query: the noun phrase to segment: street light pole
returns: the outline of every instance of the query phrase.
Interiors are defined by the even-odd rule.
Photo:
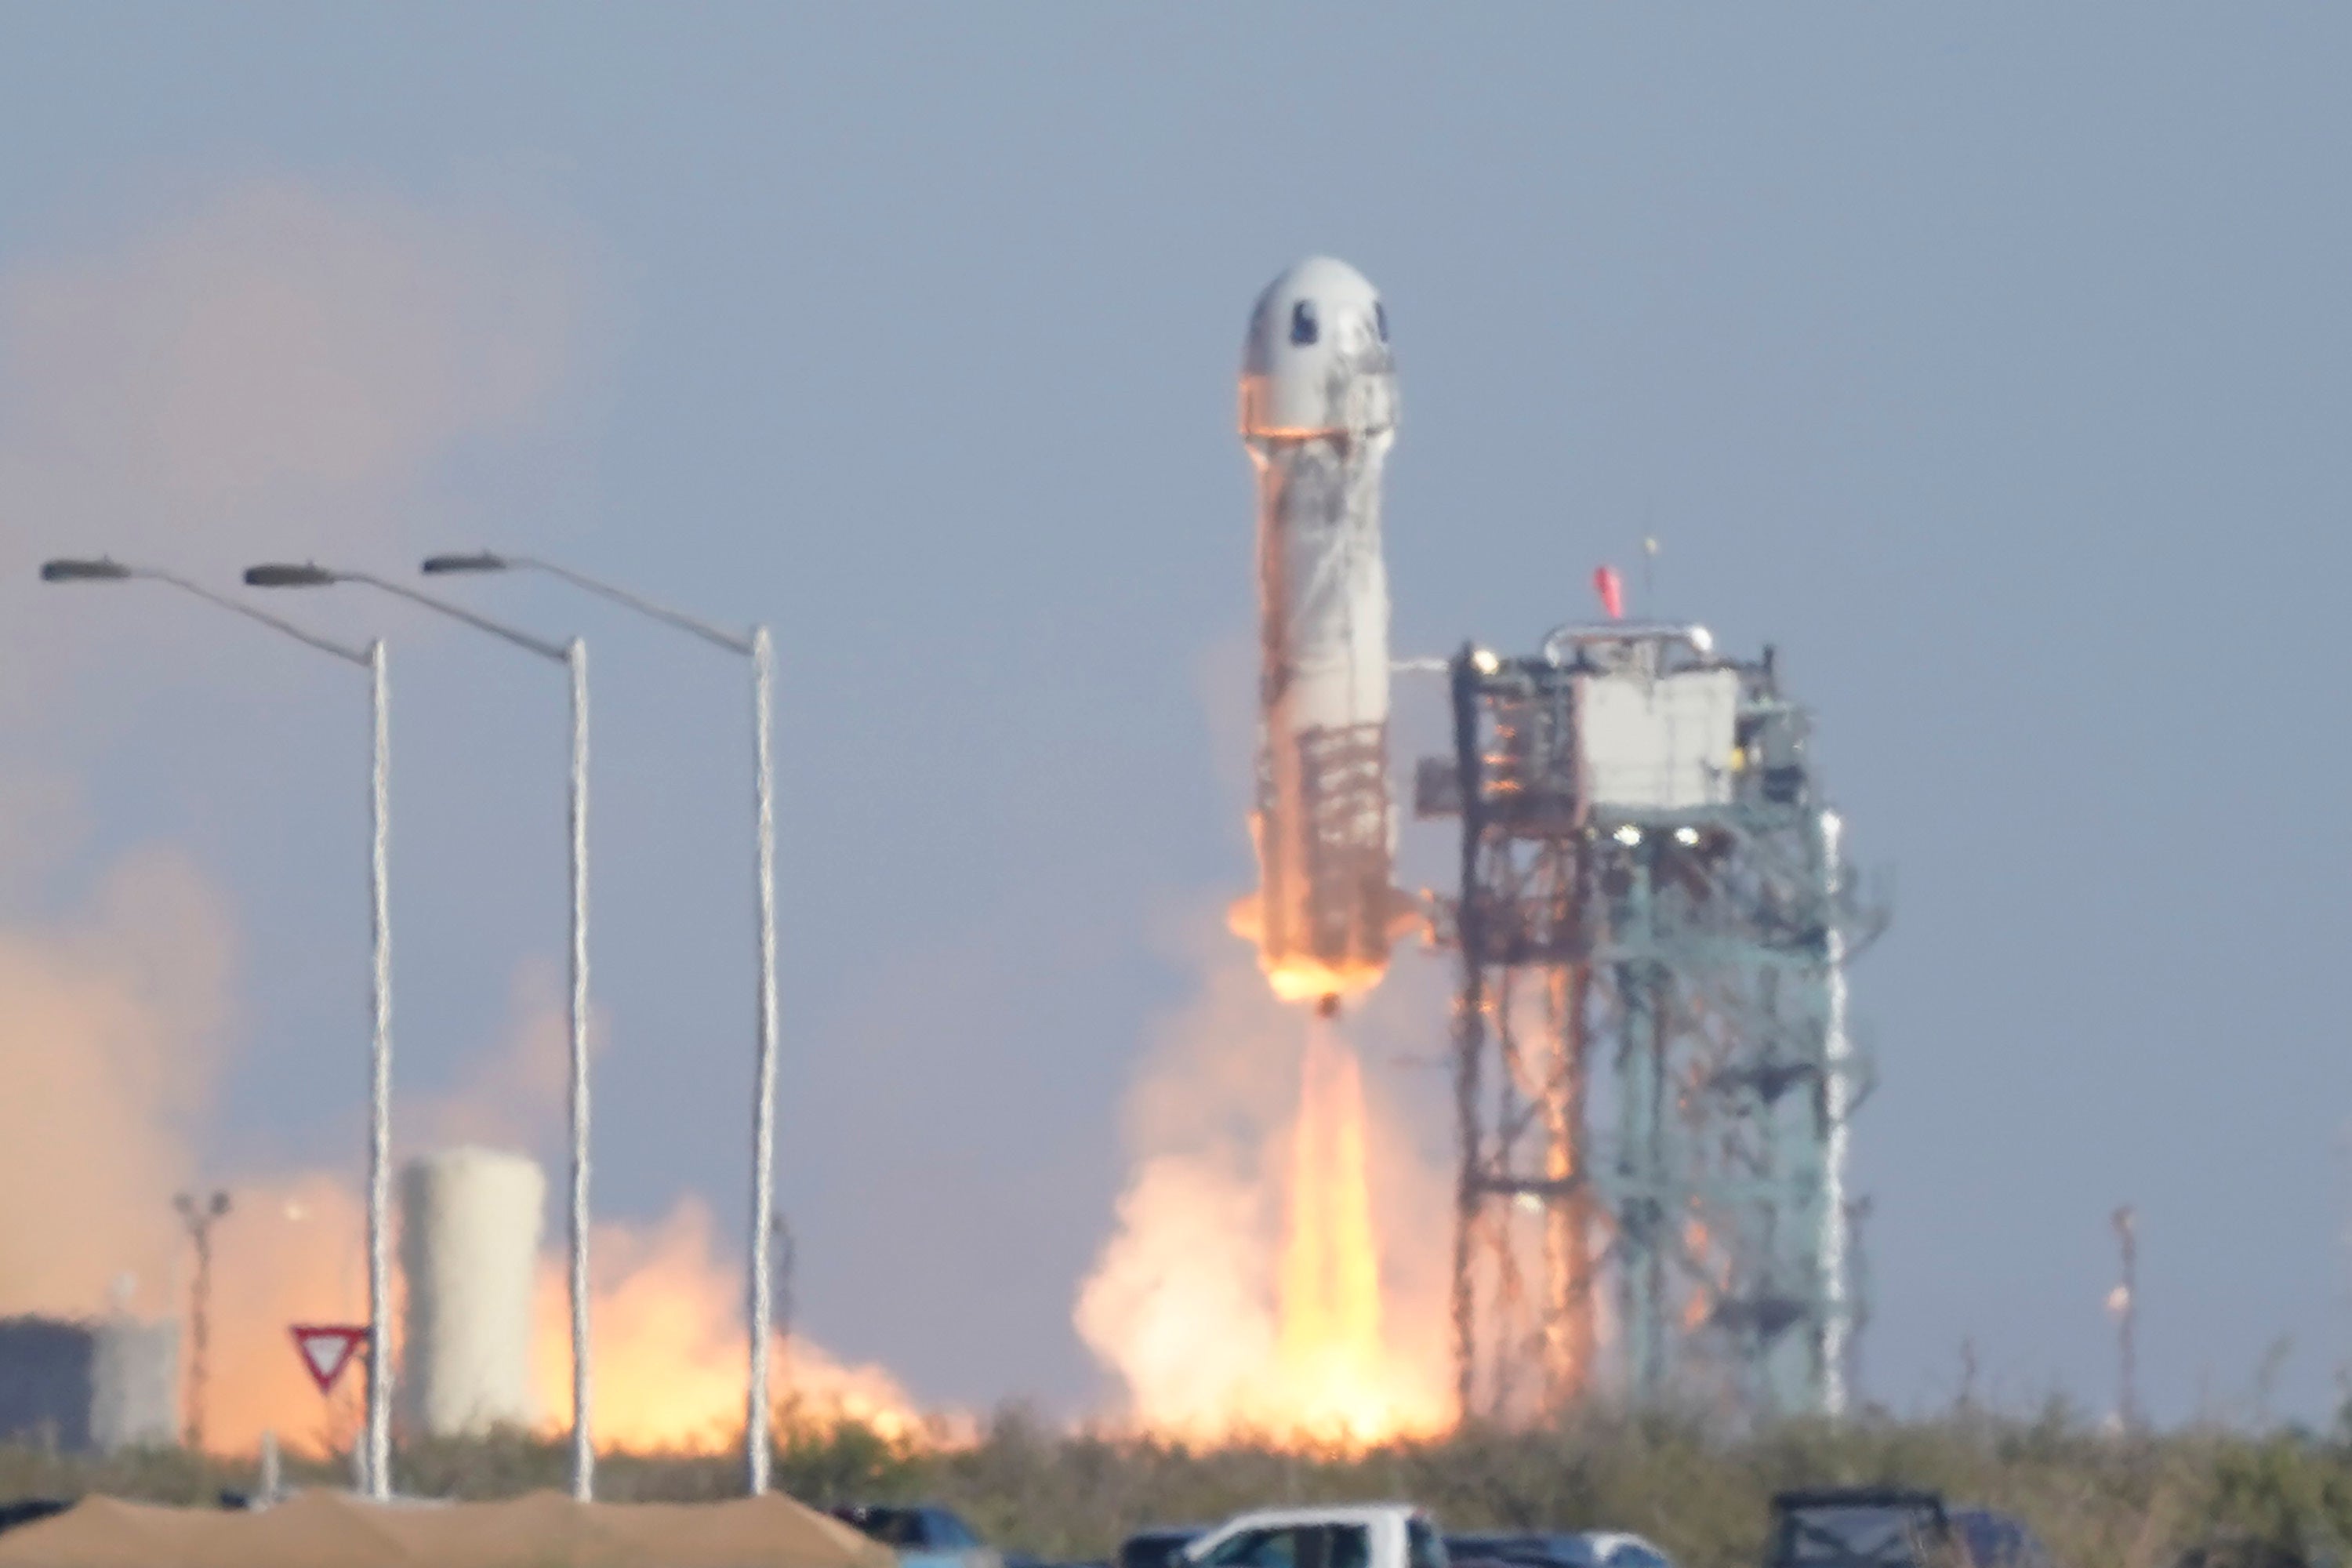
[[[589,1010],[587,815],[588,713],[586,645],[576,637],[561,646],[396,583],[364,573],[332,571],[310,563],[255,565],[244,574],[249,586],[301,587],[352,583],[371,586],[474,626],[520,648],[565,666],[570,678],[571,736],[568,806],[570,909],[569,992],[571,1163],[568,1208],[573,1410],[571,1436],[572,1495],[583,1501],[593,1498],[594,1467],[589,1254],[590,1186],[589,1141],[591,1110],[587,1031]]]
[[[769,1489],[772,1411],[771,1368],[772,1198],[778,1018],[774,863],[775,826],[772,740],[772,641],[765,625],[753,628],[751,640],[753,678],[756,852],[755,897],[759,952],[758,1016],[753,1115],[753,1159],[749,1279],[750,1356],[746,1438],[747,1489],[756,1497]]]
[[[593,1443],[590,1246],[590,1130],[588,896],[588,718],[587,651],[583,640],[574,637],[565,647],[571,711],[569,802],[571,923],[568,1019],[571,1035],[569,1091],[571,1134],[568,1220],[573,1416],[572,1441],[574,1498],[583,1501],[593,1499],[595,1456]]]
[[[538,558],[486,552],[430,556],[421,567],[427,575],[522,570],[541,572],[751,660],[753,731],[755,847],[754,896],[758,961],[752,1170],[748,1279],[749,1358],[746,1405],[745,1458],[747,1489],[755,1496],[769,1489],[771,1468],[771,1347],[775,1310],[771,1281],[775,1088],[777,1073],[778,1005],[774,869],[775,820],[772,737],[773,645],[764,624],[741,634],[568,568]]]
[[[367,1215],[369,1317],[365,1392],[366,1458],[363,1477],[368,1496],[379,1501],[390,1500],[392,1371],[388,1321],[391,1310],[389,1236],[392,1077],[390,915],[388,895],[389,752],[388,721],[389,679],[384,642],[379,637],[368,646],[371,694],[371,993],[373,1030],[371,1058]]]
[[[137,580],[159,582],[272,628],[318,650],[369,670],[371,699],[370,872],[372,1034],[369,1077],[370,1135],[367,1175],[368,1332],[362,1476],[368,1495],[380,1500],[389,1497],[391,1372],[388,1335],[390,1304],[389,1190],[392,1005],[388,874],[389,694],[386,648],[379,638],[362,650],[323,637],[170,573],[101,560],[54,559],[42,566],[43,580],[55,583]],[[200,1268],[208,1258],[208,1244],[200,1242]],[[198,1331],[197,1356],[203,1357],[202,1331]]]

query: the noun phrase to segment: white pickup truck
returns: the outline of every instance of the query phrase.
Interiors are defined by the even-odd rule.
[[[1421,1509],[1402,1503],[1351,1506],[1305,1507],[1255,1510],[1236,1516],[1188,1544],[1182,1561],[1191,1568],[1447,1568],[1446,1549],[1434,1521]]]

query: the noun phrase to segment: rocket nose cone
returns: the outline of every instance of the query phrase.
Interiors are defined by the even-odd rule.
[[[1324,297],[1336,302],[1344,299],[1368,302],[1378,298],[1378,290],[1360,271],[1349,263],[1333,258],[1317,256],[1303,258],[1285,268],[1262,290],[1259,304],[1278,297],[1303,295]]]
[[[1388,312],[1379,292],[1360,272],[1343,261],[1316,256],[1294,264],[1275,279],[1257,298],[1245,340],[1243,371],[1244,431],[1263,434],[1302,433],[1357,423],[1334,401],[1343,384],[1377,379],[1385,383],[1393,375]],[[1393,416],[1393,391],[1370,398],[1370,424],[1386,425]]]
[[[1387,311],[1377,289],[1358,270],[1343,261],[1317,256],[1293,264],[1265,287],[1255,303],[1245,340],[1245,369],[1262,374],[1288,350],[1341,349],[1360,351],[1374,344],[1384,348],[1388,340]]]

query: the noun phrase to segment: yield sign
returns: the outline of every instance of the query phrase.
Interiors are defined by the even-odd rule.
[[[323,1394],[330,1393],[335,1382],[369,1337],[365,1326],[318,1325],[290,1325],[290,1333],[307,1371]]]

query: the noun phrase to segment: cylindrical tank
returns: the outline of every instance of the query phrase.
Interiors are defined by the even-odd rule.
[[[531,1386],[533,1302],[546,1186],[540,1166],[524,1155],[477,1147],[462,1147],[418,1156],[403,1171],[401,1245],[406,1295],[403,1394],[405,1412],[415,1429],[430,1436],[472,1436],[503,1425],[530,1426],[538,1416]]]
[[[0,1318],[0,1442],[29,1442],[72,1453],[110,1453],[139,1447],[169,1446],[178,1443],[178,1323],[143,1323],[118,1315],[93,1321],[33,1316]]]
[[[179,1325],[176,1321],[143,1322],[120,1316],[101,1321],[92,1327],[90,1438],[92,1447],[102,1453],[173,1445],[179,1441]]]
[[[1240,431],[1258,475],[1257,544],[1261,626],[1261,736],[1254,834],[1260,868],[1260,892],[1236,910],[1236,924],[1258,942],[1262,964],[1277,992],[1290,1000],[1335,999],[1378,980],[1403,904],[1391,885],[1394,824],[1387,778],[1389,609],[1381,531],[1381,479],[1399,406],[1386,310],[1373,286],[1347,263],[1317,257],[1292,266],[1261,293],[1251,320],[1241,381]]]

